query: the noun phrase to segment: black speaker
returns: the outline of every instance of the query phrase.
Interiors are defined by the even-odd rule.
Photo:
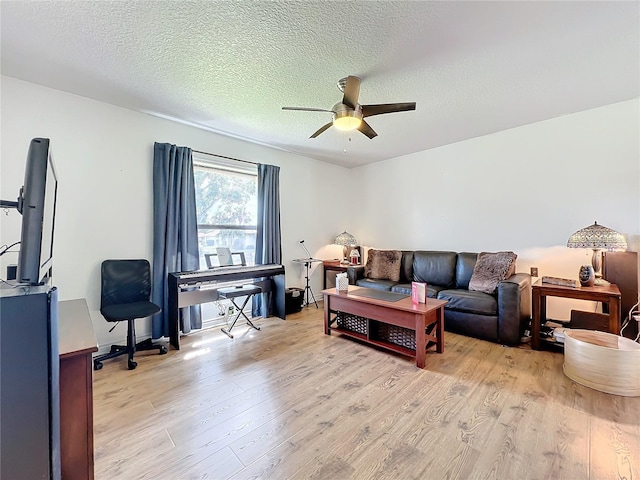
[[[638,261],[636,252],[603,252],[603,278],[609,282],[617,285],[621,293],[621,325],[624,323],[628,316],[630,310],[638,301],[639,294],[638,283]],[[623,332],[626,337],[634,338],[637,334],[638,322],[632,321],[628,327]],[[608,305],[603,306],[603,312],[608,313]]]

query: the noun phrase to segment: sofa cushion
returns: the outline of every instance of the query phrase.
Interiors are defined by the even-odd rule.
[[[466,312],[461,312],[453,310],[446,310],[444,321],[445,330],[465,335],[496,342],[500,341],[499,336],[499,324],[497,316],[479,315]]]
[[[391,287],[391,291],[396,293],[400,293],[406,295],[411,295],[412,291],[412,284],[396,284]],[[439,286],[431,284],[433,285],[427,285],[426,292],[426,296],[429,298],[437,298],[438,292],[447,288],[445,287]]]
[[[456,289],[469,289],[469,283],[473,273],[475,265],[477,261],[478,254],[476,253],[460,252],[462,253],[458,253],[456,268]]]
[[[455,283],[456,262],[457,256],[457,252],[437,251],[414,251],[413,272],[413,281],[422,282],[427,283],[428,286],[432,284],[447,287],[453,287]]]
[[[515,262],[517,255],[513,252],[498,252],[494,253],[484,252],[478,253],[478,258],[474,268],[473,274],[469,283],[469,290],[493,294],[497,287],[498,283],[514,273],[515,269]]]
[[[400,279],[400,275],[402,260],[402,252],[397,250],[377,250],[371,249],[368,253],[368,258],[365,267],[365,277],[371,279],[388,280],[397,283]]]
[[[405,283],[410,283],[413,279],[413,259],[414,251],[403,251],[402,254],[401,269],[400,282]]]
[[[356,285],[361,287],[374,289],[379,290],[384,290],[389,291],[397,283],[393,281],[377,279],[362,278],[357,281]]]
[[[461,289],[449,289],[438,292],[437,299],[447,300],[449,302],[445,305],[445,309],[453,310],[485,315],[497,315],[497,301],[495,297],[486,293]]]
[[[391,287],[391,291],[395,293],[400,293],[406,295],[411,295],[412,289],[412,285],[409,283],[399,283],[401,284],[396,284]]]

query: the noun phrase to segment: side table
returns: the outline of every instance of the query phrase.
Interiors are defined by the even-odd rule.
[[[340,260],[323,260],[323,267],[324,270],[323,275],[323,289],[327,289],[327,272],[329,271],[342,272],[346,272],[348,267],[352,265],[348,264],[342,264]]]
[[[607,286],[577,287],[569,287],[544,283],[538,281],[532,287],[532,299],[533,303],[532,308],[532,335],[531,344],[533,349],[540,350],[540,325],[546,321],[546,298],[550,296],[607,303],[609,306],[609,332],[618,336],[620,329],[620,310],[621,294],[618,288],[614,283]]]

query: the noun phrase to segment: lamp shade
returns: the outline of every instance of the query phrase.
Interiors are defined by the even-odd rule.
[[[627,243],[623,235],[616,231],[607,227],[595,223],[592,225],[577,231],[570,236],[567,242],[567,247],[574,248],[581,248],[602,249],[610,251],[625,251],[627,248]]]
[[[345,246],[356,245],[357,243],[356,238],[348,232],[344,231],[335,237],[334,245],[335,244]]]

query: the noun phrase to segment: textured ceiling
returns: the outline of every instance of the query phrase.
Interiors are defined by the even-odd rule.
[[[374,162],[640,96],[640,3],[635,1],[510,2],[298,1],[279,2],[127,1],[5,1],[0,1],[2,74],[136,110],[178,120],[237,137],[349,167]],[[329,113],[282,111],[281,106],[303,106],[329,109],[342,98],[335,82],[348,75],[361,76],[360,104],[417,101],[416,111],[381,115],[367,119],[379,136],[371,140],[358,132],[347,134],[331,128],[314,140],[307,137],[332,118]]]

